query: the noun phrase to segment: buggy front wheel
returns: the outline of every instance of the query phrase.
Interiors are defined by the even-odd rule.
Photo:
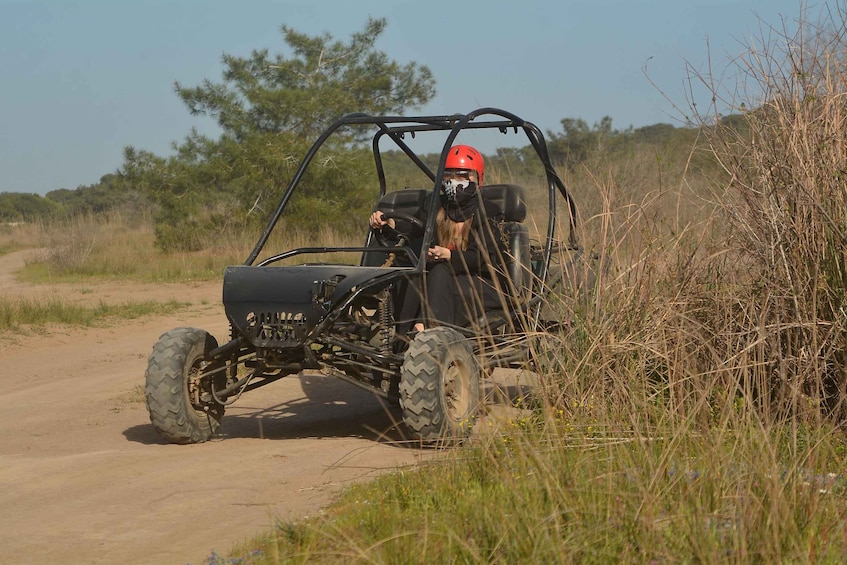
[[[461,442],[469,436],[481,404],[480,382],[481,370],[467,339],[458,332],[450,328],[436,327],[418,333],[406,352],[402,368],[399,387],[403,418],[407,428],[425,442],[433,442],[443,440]]]
[[[217,430],[224,413],[224,406],[215,400],[211,392],[213,376],[199,378],[201,371],[208,369],[204,361],[206,353],[217,347],[216,339],[204,330],[184,327],[171,330],[162,335],[155,345],[149,358],[146,373],[145,397],[151,422],[158,433],[172,443],[184,444],[206,442]]]

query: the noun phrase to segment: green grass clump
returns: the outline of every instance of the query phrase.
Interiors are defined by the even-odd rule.
[[[285,523],[233,553],[232,559],[255,564],[300,563],[506,563],[713,562],[736,561],[771,562],[836,562],[847,550],[847,518],[843,509],[847,491],[847,479],[842,459],[844,439],[826,430],[787,426],[763,427],[753,419],[739,429],[714,428],[696,433],[679,429],[654,429],[650,435],[611,425],[567,420],[558,415],[545,421],[540,416],[511,426],[480,445],[447,454],[437,461],[412,470],[400,470],[367,484],[352,487],[320,516],[301,522]]]
[[[48,324],[58,324],[89,327],[107,324],[116,320],[136,319],[142,316],[171,313],[184,308],[189,304],[173,300],[165,302],[152,301],[128,302],[113,305],[102,302],[93,307],[68,303],[58,297],[52,297],[31,299],[23,298],[11,298],[0,296],[0,332],[16,331],[24,327],[43,327]]]

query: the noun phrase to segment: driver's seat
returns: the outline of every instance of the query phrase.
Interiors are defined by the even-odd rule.
[[[521,186],[512,184],[492,184],[481,187],[481,193],[484,199],[492,203],[497,220],[502,222],[502,228],[508,239],[509,252],[505,260],[509,278],[514,288],[517,298],[527,299],[531,290],[532,278],[529,232],[523,222],[527,215],[525,190]],[[384,212],[403,212],[418,218],[425,223],[427,214],[427,206],[432,191],[424,189],[404,189],[387,193],[380,199],[375,208]],[[398,218],[398,230],[404,233],[410,233],[412,238],[408,245],[413,249],[418,249],[421,243],[419,238],[424,234],[417,232],[416,227]],[[385,261],[387,254],[370,252],[363,255],[362,266],[381,266]],[[377,246],[372,237],[371,246]]]
[[[494,184],[482,186],[481,191],[483,198],[493,204],[497,215],[497,220],[502,222],[502,229],[507,238],[509,246],[509,252],[504,258],[509,279],[514,287],[515,297],[521,299],[523,303],[528,299],[532,283],[531,257],[529,232],[524,222],[527,213],[525,191],[522,186],[511,184]]]

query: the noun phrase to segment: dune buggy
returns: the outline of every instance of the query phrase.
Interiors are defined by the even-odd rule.
[[[575,204],[552,165],[543,135],[535,125],[501,109],[483,108],[466,114],[414,117],[348,115],[335,122],[310,146],[245,263],[224,269],[223,300],[231,336],[223,345],[203,329],[183,327],[168,331],[156,342],[147,364],[145,393],[150,419],[157,432],[172,443],[196,443],[208,440],[218,429],[226,407],[244,393],[301,371],[321,371],[368,389],[401,406],[403,421],[411,435],[425,442],[466,439],[481,405],[481,378],[495,367],[520,367],[532,362],[533,339],[560,322],[543,316],[544,296],[551,290],[550,267],[554,254],[577,249],[574,236]],[[537,202],[529,203],[526,188],[512,181],[481,186],[483,196],[496,203],[503,232],[508,239],[508,276],[518,307],[488,312],[468,327],[435,326],[409,337],[413,313],[403,311],[403,293],[420,291],[426,268],[426,249],[434,239],[438,194],[448,150],[460,134],[473,136],[485,131],[495,135],[523,133],[536,163]],[[373,207],[396,219],[395,230],[371,231],[365,219],[358,220],[363,236],[361,245],[308,245],[278,251],[269,247],[288,245],[273,236],[297,192],[302,189],[318,153],[335,134],[363,130],[371,141],[374,193]],[[389,186],[385,171],[401,158],[424,180],[418,188]],[[410,145],[424,135],[437,135],[441,154],[417,152]],[[559,224],[566,224],[567,237],[558,239]],[[537,209],[528,227],[528,204]],[[390,143],[391,152],[381,150],[381,143]],[[557,201],[566,203],[557,214]]]

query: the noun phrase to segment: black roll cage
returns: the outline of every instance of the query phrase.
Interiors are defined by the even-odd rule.
[[[523,131],[545,169],[548,193],[549,214],[545,240],[543,244],[540,270],[536,274],[543,283],[546,279],[552,255],[557,243],[554,238],[556,231],[556,192],[562,195],[568,207],[569,226],[568,249],[577,249],[575,233],[576,225],[576,208],[573,199],[552,165],[544,136],[537,126],[509,112],[495,108],[481,108],[465,114],[426,116],[374,116],[362,113],[354,113],[343,116],[327,128],[308,150],[288,185],[255,246],[245,261],[246,266],[253,265],[267,242],[295,190],[318,151],[335,132],[343,127],[370,125],[378,128],[371,142],[379,184],[379,197],[384,196],[388,189],[379,144],[386,135],[429,177],[433,184],[424,236],[424,241],[432,241],[435,227],[435,212],[439,205],[438,190],[448,152],[459,133],[466,129],[496,129],[503,133]],[[405,142],[405,136],[428,131],[449,131],[440,155],[438,169],[433,172]],[[299,254],[338,251],[375,251],[369,247],[311,247],[295,249],[264,259],[258,267]],[[417,262],[412,272],[419,273],[425,269],[425,255],[410,254]],[[409,247],[382,247],[380,251],[410,253]]]

